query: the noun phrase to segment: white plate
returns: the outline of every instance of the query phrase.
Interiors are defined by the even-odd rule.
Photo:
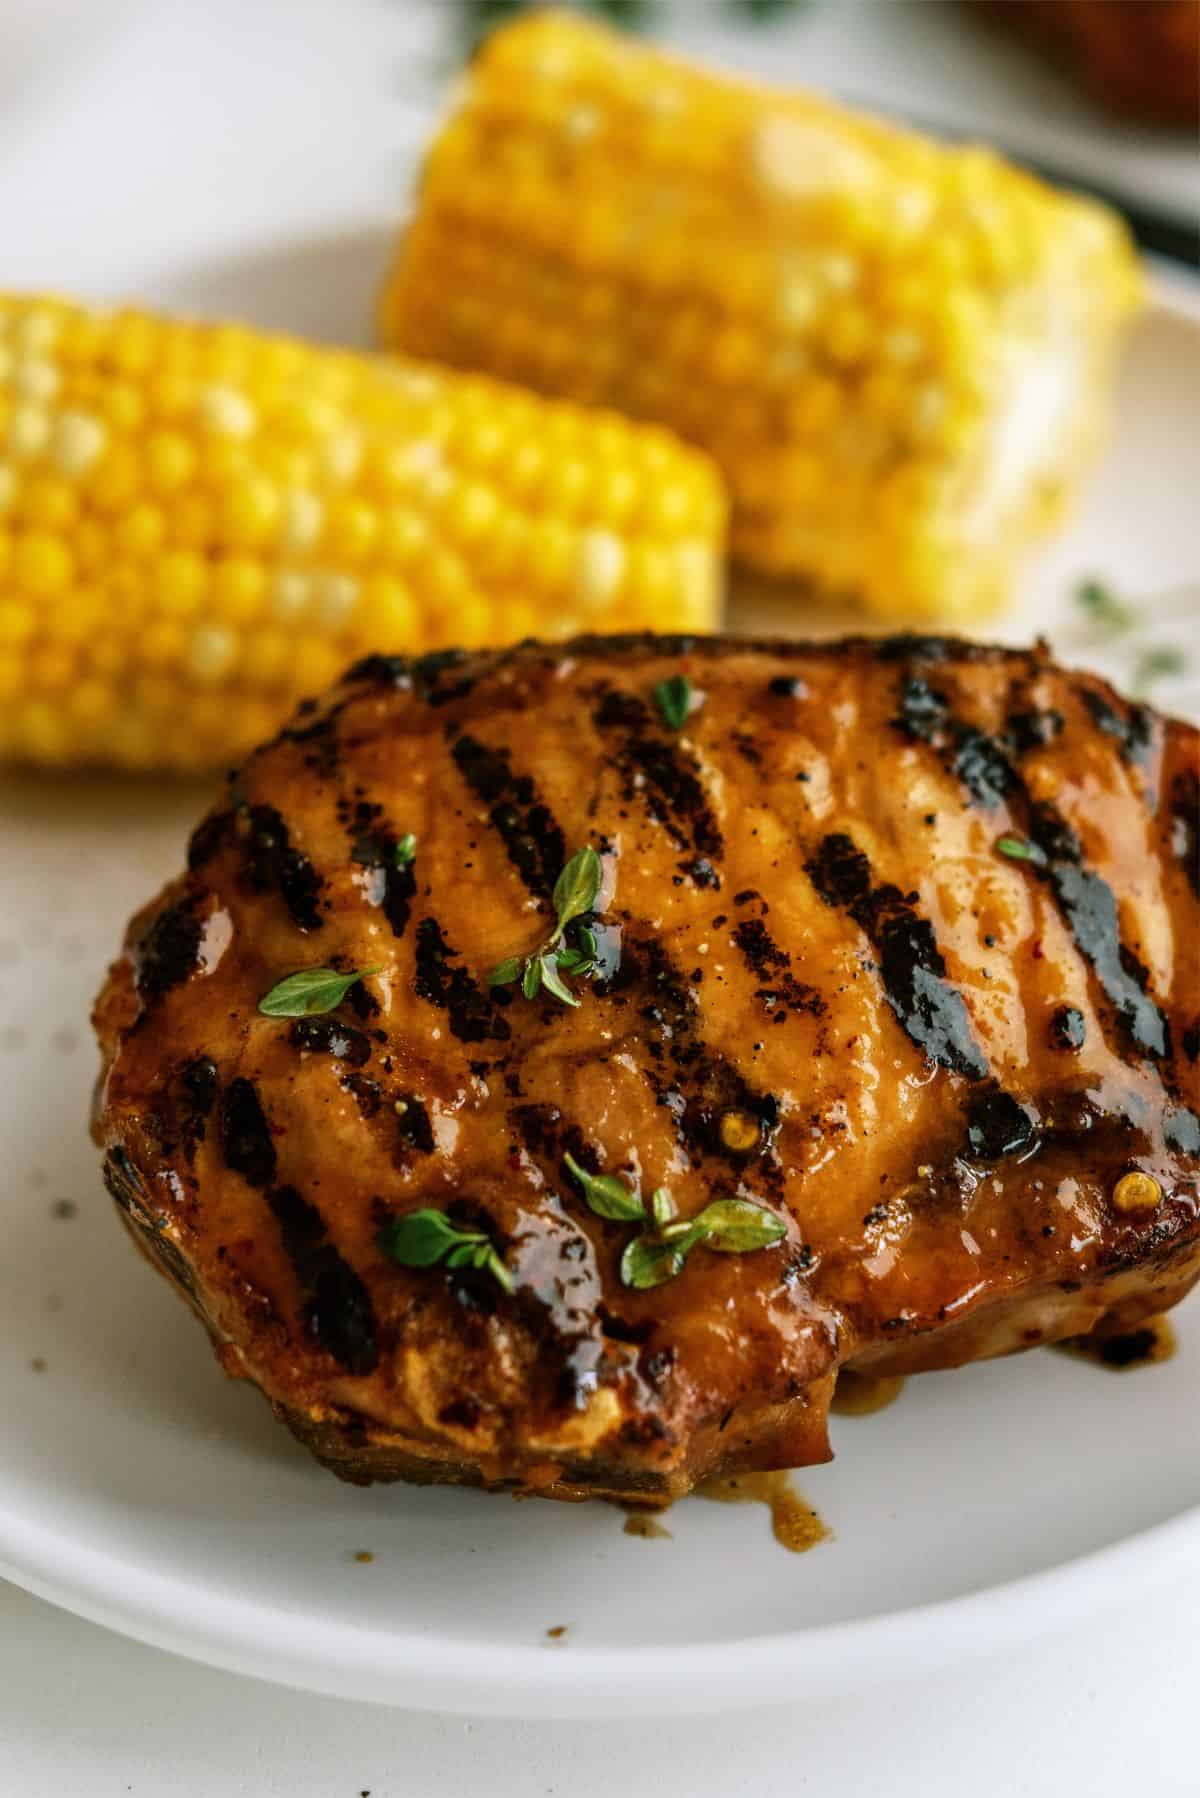
[[[870,1419],[834,1419],[836,1463],[798,1476],[835,1538],[802,1558],[775,1546],[763,1510],[686,1501],[670,1514],[671,1541],[631,1539],[614,1508],[513,1502],[466,1492],[341,1486],[308,1460],[253,1393],[222,1380],[199,1326],[131,1250],[113,1218],[83,1126],[95,1062],[86,1011],[129,911],[179,864],[185,831],[205,801],[201,786],[8,775],[0,783],[0,1129],[6,1180],[0,1271],[0,1572],[78,1613],[202,1660],[314,1689],[412,1707],[560,1714],[709,1709],[867,1683],[900,1667],[925,1670],[1006,1637],[1030,1636],[1200,1556],[1199,1302],[1182,1308],[1179,1353],[1169,1364],[1114,1377],[1050,1351],[911,1382],[897,1406]],[[1198,573],[1194,501],[1200,489],[1200,314],[1182,300],[1161,303],[1138,332],[1123,380],[1119,431],[1076,524],[1032,570],[1025,610],[1005,634],[1043,628],[1076,660],[1084,653],[1066,594],[1078,574],[1099,570],[1134,595],[1177,589]],[[1160,625],[1200,657],[1194,615]],[[1179,682],[1174,703],[1189,707],[1196,695]]]

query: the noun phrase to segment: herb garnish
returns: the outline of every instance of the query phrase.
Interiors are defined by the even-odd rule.
[[[588,845],[571,856],[556,881],[552,896],[557,922],[549,937],[531,955],[506,957],[489,975],[490,986],[508,985],[519,979],[524,997],[532,1001],[543,987],[555,998],[568,1006],[579,1006],[579,998],[564,981],[563,975],[588,976],[596,970],[598,947],[593,930],[578,921],[594,910],[604,875],[600,855]]]
[[[786,1236],[786,1223],[767,1208],[743,1199],[715,1200],[693,1218],[677,1221],[674,1201],[664,1187],[653,1192],[648,1212],[638,1190],[613,1175],[591,1175],[568,1154],[564,1158],[591,1211],[610,1221],[642,1223],[647,1227],[629,1241],[621,1257],[620,1272],[623,1284],[638,1290],[653,1288],[679,1275],[692,1249],[702,1243],[719,1253],[742,1253],[773,1245]]]
[[[335,1008],[355,984],[367,976],[381,971],[379,965],[344,974],[335,969],[324,967],[301,970],[281,980],[260,1000],[258,1009],[261,1014],[272,1017],[299,1018],[327,1013]]]
[[[1026,861],[1039,866],[1046,866],[1047,857],[1040,846],[1027,840],[1009,835],[1004,835],[997,839],[994,846],[996,851],[1012,860]]]
[[[1165,677],[1187,673],[1188,659],[1186,653],[1178,646],[1162,645],[1145,650],[1136,662],[1131,679],[1131,691],[1136,698],[1145,698],[1156,681]]]
[[[507,1293],[513,1290],[512,1277],[491,1240],[483,1231],[458,1229],[439,1209],[424,1208],[403,1215],[393,1220],[380,1231],[377,1240],[381,1251],[401,1265],[416,1268],[427,1268],[443,1263],[450,1268],[468,1267],[488,1272]]]
[[[403,868],[411,864],[414,859],[416,851],[416,839],[414,834],[408,832],[397,841],[393,853],[393,859],[396,867]]]
[[[1130,628],[1136,622],[1137,614],[1135,608],[1116,594],[1112,588],[1097,578],[1082,580],[1076,587],[1074,596],[1077,604],[1112,635]]]
[[[654,688],[654,701],[665,723],[670,729],[679,730],[683,728],[691,711],[693,690],[690,681],[686,676],[677,675],[657,681]]]

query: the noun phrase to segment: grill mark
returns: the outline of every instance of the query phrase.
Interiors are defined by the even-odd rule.
[[[828,1009],[818,990],[798,980],[791,971],[792,961],[791,954],[774,942],[762,918],[742,920],[730,934],[750,970],[762,982],[755,994],[770,1010],[779,1003],[817,1017]]]
[[[989,808],[999,805],[1019,779],[999,743],[974,727],[954,718],[946,695],[917,676],[907,674],[901,681],[899,712],[893,722],[907,737],[927,743],[937,749],[977,802]]]
[[[651,818],[663,826],[676,849],[690,852],[695,864],[680,863],[681,872],[690,875],[697,885],[710,886],[720,883],[713,864],[723,859],[724,839],[699,776],[699,762],[678,745],[647,733],[652,722],[648,706],[637,696],[617,689],[602,691],[591,717],[601,733],[620,730],[627,733],[615,750],[615,763],[621,777],[626,801],[638,795]]]
[[[346,669],[341,678],[343,682],[406,690],[411,688],[412,659],[404,654],[392,655],[374,652],[361,658]]]
[[[351,665],[342,676],[343,682],[412,692],[431,706],[441,706],[470,693],[479,677],[479,672],[462,676],[456,681],[443,682],[442,678],[470,661],[469,653],[461,649],[445,649],[414,659],[407,656],[372,653]]]
[[[404,1144],[423,1154],[431,1154],[436,1146],[428,1111],[423,1101],[414,1093],[404,1093],[396,1102],[398,1133]]]
[[[1009,759],[1002,744],[954,717],[944,694],[935,692],[910,672],[901,681],[899,726],[937,750],[945,761],[953,754],[950,767],[976,797],[991,805],[1004,797],[1014,815],[1026,815],[1028,834],[1048,859],[1045,867],[1024,864],[1048,884],[1080,954],[1090,966],[1124,1033],[1137,1051],[1156,1057],[1170,1057],[1170,1036],[1166,1018],[1147,991],[1148,975],[1137,959],[1121,942],[1116,898],[1104,878],[1084,866],[1078,836],[1053,805],[1033,802],[1022,776]]]
[[[489,806],[488,820],[504,842],[509,857],[527,888],[541,898],[550,898],[556,880],[567,859],[565,837],[550,811],[539,799],[532,777],[513,773],[507,748],[492,749],[464,733],[450,746],[453,760],[476,797]]]
[[[367,1034],[329,1017],[312,1017],[293,1020],[287,1036],[292,1045],[302,1051],[324,1054],[357,1068],[365,1064],[371,1053],[371,1044]]]
[[[138,992],[146,999],[159,998],[169,990],[187,980],[199,965],[204,924],[197,914],[199,895],[192,894],[156,915],[134,951],[135,982]]]
[[[1200,778],[1193,770],[1185,770],[1174,777],[1171,788],[1170,843],[1172,852],[1183,867],[1193,892],[1200,898]]]
[[[368,902],[381,908],[396,938],[402,938],[410,920],[413,902],[417,894],[417,884],[412,864],[398,865],[395,858],[398,837],[393,832],[377,830],[356,836],[351,849],[351,861],[369,870],[369,878],[364,884],[364,892]]]
[[[984,1079],[989,1071],[985,1054],[974,1038],[969,1013],[960,992],[946,980],[946,966],[930,922],[918,914],[912,901],[893,885],[873,886],[870,863],[846,833],[835,833],[825,837],[805,867],[820,897],[827,905],[847,911],[872,941],[879,959],[879,971],[887,1002],[909,1038],[939,1065],[971,1079]]]
[[[1053,708],[1045,709],[1031,708],[1010,713],[1006,719],[1004,742],[1013,755],[1020,756],[1055,741],[1064,729],[1065,721],[1062,714]]]
[[[627,797],[639,790],[652,819],[664,825],[679,850],[690,849],[710,862],[719,862],[723,856],[724,840],[698,775],[698,762],[679,748],[659,739],[637,735],[629,737],[618,751],[618,763],[626,785]]]
[[[479,674],[463,675],[456,680],[443,683],[442,676],[461,668],[471,660],[470,653],[457,647],[428,653],[412,662],[410,670],[414,692],[432,706],[440,706],[471,693]]]
[[[417,924],[415,988],[419,996],[446,1012],[452,1033],[462,1042],[480,1042],[488,1039],[507,1040],[511,1033],[507,1020],[498,1014],[493,1004],[464,968],[449,966],[450,962],[457,959],[459,952],[450,947],[436,918],[426,917]]]
[[[249,884],[255,892],[278,891],[293,922],[304,932],[320,929],[322,921],[318,907],[324,884],[307,856],[291,845],[288,828],[281,814],[271,805],[258,804],[238,809],[234,831],[242,844]]]
[[[972,1159],[988,1162],[996,1161],[1029,1147],[1035,1141],[1036,1125],[1029,1109],[992,1081],[985,1086],[974,1090],[967,1107],[967,1153]]]
[[[256,1089],[250,1080],[239,1076],[232,1081],[225,1095],[220,1115],[220,1136],[222,1153],[227,1165],[254,1187],[264,1187],[273,1179],[276,1168],[276,1152],[269,1126]]]
[[[1120,940],[1117,903],[1111,888],[1099,875],[1083,866],[1078,838],[1055,808],[1046,803],[1030,807],[1029,834],[1048,858],[1045,869],[1030,865],[1034,873],[1049,884],[1079,951],[1091,967],[1124,1030],[1136,1048],[1156,1058],[1170,1057],[1170,1033],[1166,1018],[1148,991],[1148,972]]]
[[[624,690],[608,688],[602,692],[592,714],[594,724],[600,731],[617,728],[637,732],[646,730],[651,722],[649,707],[639,696]]]
[[[361,1114],[366,1119],[370,1119],[377,1115],[383,1102],[383,1090],[379,1082],[370,1076],[359,1072],[352,1072],[342,1075],[340,1082],[343,1088],[353,1096]]]
[[[329,1240],[321,1213],[292,1186],[280,1186],[268,1193],[268,1204],[278,1224],[282,1245],[306,1297],[302,1313],[307,1334],[346,1370],[357,1375],[369,1374],[379,1364],[375,1319],[367,1289],[356,1272]]]
[[[1153,738],[1153,713],[1143,706],[1131,705],[1124,715],[1115,709],[1100,692],[1090,688],[1083,688],[1081,697],[1098,730],[1116,740],[1122,760],[1140,766],[1148,760]]]
[[[617,1006],[637,1001],[641,1036],[649,1061],[643,1070],[660,1103],[672,1118],[677,1140],[696,1164],[714,1157],[741,1170],[747,1163],[747,1153],[730,1148],[720,1140],[720,1122],[725,1111],[749,1113],[761,1130],[754,1176],[773,1192],[782,1185],[782,1169],[772,1142],[780,1121],[777,1097],[753,1088],[734,1064],[705,1040],[701,1010],[660,942],[627,932],[620,967],[604,991]]]
[[[109,1194],[125,1215],[147,1252],[167,1276],[192,1298],[196,1298],[196,1288],[190,1265],[176,1244],[163,1232],[163,1220],[154,1216],[147,1207],[145,1190],[138,1171],[124,1150],[118,1147],[110,1150],[103,1163],[102,1177]]]
[[[303,700],[297,708],[296,717],[309,720],[302,723],[291,723],[283,727],[274,741],[278,743],[291,743],[303,746],[303,763],[326,780],[337,774],[341,758],[341,747],[338,734],[339,719],[346,703],[345,699],[316,716],[318,705],[317,700]]]
[[[182,1151],[190,1164],[194,1159],[196,1148],[206,1138],[207,1120],[217,1097],[219,1082],[218,1070],[215,1062],[208,1056],[196,1056],[183,1063],[178,1072],[178,1098],[176,1108]]]

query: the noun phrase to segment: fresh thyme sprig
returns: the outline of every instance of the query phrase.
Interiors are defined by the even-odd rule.
[[[534,0],[458,0],[463,35],[469,47],[538,1]],[[643,30],[661,21],[663,9],[659,0],[582,0],[584,10],[627,30]],[[799,13],[814,4],[814,0],[724,0],[724,9],[732,20],[746,20],[754,24],[768,24],[791,13]]]
[[[1047,856],[1038,844],[1010,835],[1001,835],[994,844],[996,851],[1011,860],[1024,861],[1043,867],[1047,864]]]
[[[657,708],[665,724],[673,730],[681,730],[686,723],[692,708],[693,692],[690,680],[682,674],[662,679],[655,684],[654,697]]]
[[[557,879],[551,899],[557,916],[554,929],[538,948],[528,955],[508,957],[492,970],[488,978],[491,986],[509,985],[519,980],[524,997],[532,1001],[543,988],[562,1003],[574,1007],[581,1003],[576,993],[567,985],[564,976],[586,977],[596,972],[599,948],[593,930],[580,921],[594,910],[604,875],[600,855],[589,845],[576,852],[568,861]]]
[[[1103,627],[1106,633],[1115,635],[1132,627],[1138,617],[1135,608],[1119,596],[1109,584],[1093,576],[1079,582],[1074,593],[1076,604],[1098,625]]]
[[[1131,677],[1130,690],[1135,698],[1145,699],[1157,681],[1163,678],[1186,674],[1189,665],[1187,654],[1179,647],[1171,645],[1161,645],[1146,649],[1138,658]]]
[[[442,1263],[451,1268],[468,1267],[488,1272],[507,1293],[513,1292],[513,1279],[490,1238],[484,1231],[459,1229],[443,1212],[433,1208],[423,1208],[395,1218],[378,1233],[379,1248],[391,1259],[402,1265],[415,1268],[428,1268]]]
[[[627,1243],[620,1260],[622,1283],[638,1291],[655,1287],[679,1275],[691,1251],[700,1244],[721,1253],[743,1253],[778,1243],[786,1234],[786,1224],[775,1213],[746,1199],[714,1200],[691,1219],[678,1220],[673,1199],[665,1187],[654,1190],[647,1209],[639,1191],[614,1175],[592,1175],[568,1153],[564,1158],[570,1172],[579,1185],[589,1209],[608,1221],[640,1223],[645,1227]]]
[[[339,1004],[354,985],[367,976],[381,971],[378,965],[345,973],[333,968],[319,967],[301,970],[281,980],[260,1000],[258,1009],[261,1014],[273,1017],[298,1018],[329,1013]]]

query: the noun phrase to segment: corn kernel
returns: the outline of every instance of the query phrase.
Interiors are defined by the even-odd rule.
[[[237,650],[237,638],[233,632],[220,626],[204,625],[194,630],[187,646],[187,667],[199,680],[215,681],[231,666]]]
[[[69,687],[77,671],[77,656],[64,644],[43,645],[32,659],[30,665],[31,684],[37,689],[54,694],[61,694]]]
[[[369,648],[412,649],[545,631],[547,606],[558,631],[627,620],[701,628],[712,621],[723,503],[711,470],[666,435],[440,370],[259,338],[246,330],[174,325],[136,312],[106,318],[65,304],[12,301],[0,354],[0,509],[18,528],[0,527],[0,749],[48,761],[95,758],[128,767],[198,768],[243,754],[307,691],[318,689]],[[627,526],[641,506],[639,557],[631,556]],[[651,598],[637,592],[638,570],[649,570]]]
[[[332,630],[340,629],[354,612],[360,592],[358,581],[349,575],[335,572],[323,572],[316,576],[313,584],[318,620]]]
[[[0,649],[11,648],[26,643],[34,634],[34,617],[28,605],[11,600],[0,599]]]
[[[6,447],[9,454],[19,461],[32,461],[42,454],[49,442],[51,425],[50,416],[45,407],[30,403],[14,405],[8,424],[6,436]]]
[[[215,563],[212,569],[210,593],[212,606],[219,619],[229,625],[245,623],[259,614],[265,602],[267,587],[267,575],[262,563],[247,557],[229,557]]]
[[[152,669],[160,669],[181,666],[188,652],[189,640],[183,626],[169,619],[153,620],[144,627],[139,640],[139,653],[146,666]]]
[[[211,430],[225,436],[240,438],[249,437],[256,428],[257,416],[254,407],[248,398],[234,387],[216,383],[202,390],[198,396],[198,411],[202,422]]]
[[[299,692],[304,695],[317,693],[337,677],[341,671],[344,655],[329,643],[313,639],[306,639],[294,645],[290,658],[290,677]]]
[[[105,389],[102,401],[104,416],[111,429],[126,435],[132,435],[140,429],[146,417],[146,403],[140,389],[125,383],[114,383]]]
[[[74,525],[79,513],[79,503],[75,491],[69,483],[48,475],[31,477],[25,485],[20,502],[20,515],[28,523],[52,531],[63,532]]]
[[[292,621],[303,615],[313,599],[313,581],[310,575],[300,570],[285,568],[277,571],[271,582],[270,607],[273,616],[280,621]]]
[[[113,443],[95,462],[87,478],[87,486],[92,505],[103,511],[116,511],[131,503],[142,486],[142,471],[138,458],[131,448],[121,443]]]
[[[166,520],[160,509],[147,503],[141,503],[131,508],[114,524],[113,535],[114,546],[124,554],[137,558],[149,556],[162,548],[166,535]]]
[[[285,494],[282,503],[281,542],[286,551],[293,554],[301,554],[315,546],[324,528],[325,510],[322,500],[314,493],[300,489]]]
[[[380,535],[380,517],[378,511],[366,501],[349,496],[333,500],[329,508],[325,536],[325,551],[332,558],[356,563],[364,561],[371,553]]]
[[[419,612],[411,590],[393,575],[377,574],[369,577],[363,587],[357,618],[365,640],[387,648],[395,648],[413,642],[419,630]]]
[[[213,541],[216,529],[213,503],[205,494],[188,492],[174,501],[170,514],[170,532],[175,543],[190,549],[202,549]]]
[[[44,532],[27,532],[15,539],[10,578],[19,589],[39,597],[47,597],[62,593],[69,587],[73,572],[73,562],[70,552],[62,539]]]
[[[75,528],[73,539],[75,554],[78,567],[84,574],[92,574],[104,566],[111,557],[111,539],[109,531],[96,519],[84,516]]]
[[[84,727],[95,728],[114,713],[117,707],[117,694],[111,686],[92,677],[75,680],[65,698],[66,709],[71,718]]]
[[[209,578],[208,563],[192,551],[176,550],[163,555],[156,564],[153,583],[159,609],[169,615],[179,617],[191,616],[198,610],[205,595]]]
[[[274,485],[261,477],[250,477],[239,482],[225,495],[221,515],[222,528],[230,544],[237,547],[253,547],[264,543],[271,535],[279,520],[281,509],[280,495]]]
[[[187,485],[196,475],[198,468],[198,458],[193,447],[186,437],[175,431],[160,431],[152,434],[147,440],[145,448],[147,480],[151,488],[163,495],[170,494]]]

